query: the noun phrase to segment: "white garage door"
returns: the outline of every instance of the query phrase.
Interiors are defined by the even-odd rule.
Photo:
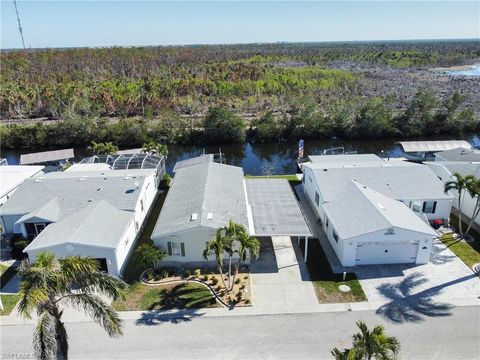
[[[355,265],[379,264],[410,263],[414,263],[416,259],[419,242],[417,241],[406,241],[404,242],[375,242],[357,243]]]

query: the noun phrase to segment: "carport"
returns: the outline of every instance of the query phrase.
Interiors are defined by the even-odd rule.
[[[262,237],[282,236],[297,237],[299,242],[301,238],[305,238],[305,247],[304,260],[307,261],[308,245],[308,239],[312,236],[312,232],[306,222],[297,200],[288,180],[267,178],[261,179],[245,179],[247,211],[250,235]]]

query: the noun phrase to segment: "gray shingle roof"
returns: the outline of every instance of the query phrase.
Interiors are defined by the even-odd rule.
[[[205,162],[177,170],[171,186],[152,234],[152,238],[157,238],[161,236],[201,226],[205,227],[216,228],[224,226],[232,219],[248,228],[248,222],[246,212],[246,204],[243,180],[244,175],[242,168],[213,162]],[[197,219],[190,221],[193,213],[197,214]],[[209,213],[213,214],[211,219],[207,218]]]
[[[416,165],[418,164],[396,166],[392,161],[390,166],[372,167],[367,167],[335,168],[326,170],[322,169],[313,169],[315,178],[323,197],[324,201],[329,201],[334,199],[340,191],[342,191],[351,180],[355,180],[372,189],[393,199],[404,200],[451,199],[452,196],[444,193],[444,186],[442,181],[425,165]]]
[[[20,156],[20,164],[25,165],[38,163],[42,163],[50,161],[66,160],[69,159],[74,158],[74,151],[71,147],[70,149],[66,149],[49,151],[33,153],[28,154],[24,154]]]
[[[177,170],[187,167],[207,162],[213,162],[214,160],[214,155],[212,154],[204,154],[206,155],[202,155],[195,157],[179,161],[177,161],[173,169],[174,174]]]
[[[453,162],[435,162],[435,164],[440,164],[444,166],[451,174],[458,173],[462,175],[462,176],[473,175],[478,178],[480,178],[480,163]]]
[[[96,202],[88,203],[73,213],[58,222],[49,225],[27,246],[26,251],[30,250],[43,249],[56,245],[65,244],[95,246],[111,248],[116,248],[124,232],[134,217],[134,212],[120,210],[104,200]]]
[[[394,200],[371,189],[355,181],[349,181],[333,200],[323,205],[324,210],[331,223],[337,233],[341,238],[346,239],[394,227],[405,229],[434,236],[437,236],[436,232],[409,209],[406,205],[399,201]]]

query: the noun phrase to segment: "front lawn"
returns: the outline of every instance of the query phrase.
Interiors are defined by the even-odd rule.
[[[327,259],[321,246],[317,239],[310,239],[309,241],[307,265],[315,290],[319,303],[333,303],[356,302],[367,300],[359,281],[354,273],[348,273],[346,277],[346,281],[343,281],[343,274],[336,274],[332,272]],[[350,287],[351,291],[347,293],[341,292],[338,287],[341,285],[346,285]]]
[[[0,311],[0,316],[5,316],[9,315],[19,300],[19,296],[17,295],[1,295],[1,299],[3,306],[3,310]]]
[[[169,285],[148,286],[137,282],[129,286],[125,299],[115,301],[112,305],[118,311],[151,310],[163,310],[176,308],[181,309],[195,308],[214,307],[218,306],[215,299],[207,288],[199,284],[193,283],[167,284]]]

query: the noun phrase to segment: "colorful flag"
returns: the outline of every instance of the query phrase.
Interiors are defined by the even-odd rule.
[[[304,157],[304,141],[302,138],[299,142],[298,154],[298,158],[301,159]]]

